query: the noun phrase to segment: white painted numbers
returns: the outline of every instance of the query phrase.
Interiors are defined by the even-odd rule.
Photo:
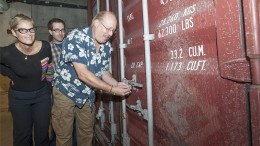
[[[127,38],[127,44],[130,45],[133,43],[133,38],[129,38],[128,40]]]
[[[196,11],[196,4],[194,4],[190,6],[185,8],[185,9],[178,12],[174,13],[169,16],[166,17],[161,20],[160,21],[158,25],[159,29],[158,30],[158,35],[157,33],[158,38],[162,38],[167,36],[172,35],[178,32],[179,31],[183,31],[188,30],[194,27],[194,20],[192,16],[191,16],[187,18],[186,17],[195,13]],[[170,1],[161,0],[161,4],[163,3],[164,5],[168,3]]]
[[[196,46],[192,46],[187,48],[187,55],[184,54],[185,51],[185,47],[184,50],[182,49],[183,48],[170,50],[170,61],[166,63],[165,71],[185,71],[183,70],[190,71],[194,71],[205,70],[205,68],[206,60],[198,60],[198,57],[202,57],[206,55],[204,52],[204,45],[198,45]],[[185,56],[189,57],[187,58],[183,57]],[[191,58],[192,60],[188,59]],[[185,60],[182,59],[185,58]],[[189,61],[186,61],[187,60]]]
[[[160,4],[163,5],[165,5],[174,0],[160,0]]]
[[[183,51],[181,47],[179,50],[173,50],[169,51],[171,52],[171,59],[182,59],[183,58],[182,55]]]
[[[161,20],[158,27],[160,28],[158,34],[158,38],[160,38],[170,35],[175,34],[177,31],[177,25],[175,23],[171,23],[173,22],[177,20],[178,20],[179,16],[179,13],[174,13],[174,14],[165,18]],[[170,24],[172,25],[167,25]]]
[[[172,49],[169,52],[169,59],[170,59],[166,64],[165,70],[169,72],[180,71],[201,71],[205,70],[206,61],[205,59],[201,59],[199,58],[204,58],[206,55],[204,51],[204,45],[198,45],[196,46],[191,46],[186,48]],[[177,33],[181,31],[186,31],[191,29],[195,27],[194,19],[196,11],[197,11],[197,5],[193,4],[179,11],[175,12],[171,12],[171,14],[170,15],[165,17],[159,21],[158,28],[158,39],[166,39],[163,37],[165,37],[173,35],[178,35]],[[160,4],[164,7],[170,6],[170,2],[174,1],[172,0],[160,0]]]
[[[168,62],[166,67],[166,71],[180,71],[182,67],[183,62]]]
[[[197,71],[202,71],[206,70],[206,66],[207,60],[205,59],[206,55],[203,43],[197,42],[198,45],[185,45],[185,47],[181,46],[177,48],[168,49],[168,57],[169,57],[167,62],[163,62],[163,69],[168,72]],[[157,33],[158,39],[166,39],[167,35],[171,40],[174,36],[180,36],[180,32],[183,32],[183,35],[191,35],[193,34],[188,32],[196,27],[197,18],[195,14],[197,12],[199,12],[196,3],[189,6],[182,9],[175,9],[171,12],[170,12],[168,16],[163,16],[163,18],[158,21],[158,27]],[[131,63],[131,69],[142,69],[144,66],[144,61],[135,61]],[[174,0],[160,0],[160,3],[163,8],[169,7],[173,4]],[[131,22],[135,19],[134,12],[132,12],[126,16],[127,22]],[[134,44],[134,38],[128,38],[126,41],[127,45],[131,45]]]
[[[180,49],[172,50],[170,50],[170,58],[171,60],[175,60],[177,61],[172,61],[168,62],[166,67],[166,71],[180,71],[182,67],[183,62],[179,61],[178,60],[178,59],[182,59],[183,58],[182,54],[183,56],[183,51],[181,47]]]
[[[133,62],[131,63],[131,67],[132,69],[137,68],[142,68],[144,63],[142,62],[144,61],[139,61],[141,62]]]
[[[158,34],[158,38],[161,38],[166,36],[171,35],[175,33],[176,33],[177,29],[177,25],[175,24],[168,26],[159,30]]]

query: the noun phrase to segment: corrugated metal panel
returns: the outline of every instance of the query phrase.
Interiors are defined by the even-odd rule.
[[[206,146],[210,145],[215,146],[223,145],[227,146],[234,145],[259,145],[259,94],[258,76],[255,74],[255,85],[251,86],[252,77],[252,65],[248,56],[251,46],[255,46],[256,42],[251,39],[257,36],[252,27],[252,2],[259,4],[259,0],[246,1],[228,0],[174,0],[148,1],[149,10],[150,32],[155,35],[155,39],[151,43],[152,78],[153,100],[154,134],[154,146],[160,146],[191,145]],[[142,0],[123,0],[123,12],[124,42],[128,45],[125,49],[125,75],[127,79],[132,79],[132,75],[136,75],[137,82],[144,85],[144,88],[135,90],[127,99],[128,104],[134,106],[137,100],[141,101],[142,109],[147,109],[147,102],[145,72],[145,66],[143,32]],[[147,121],[143,118],[141,114],[128,108],[127,113],[127,131],[130,137],[131,146],[144,146],[148,145],[148,134]],[[120,104],[118,102],[115,114],[119,116]],[[118,59],[113,59],[113,64],[119,64]],[[109,138],[109,128],[104,130]],[[118,126],[120,121],[120,117],[116,121]],[[122,133],[117,133],[119,140]],[[253,70],[257,70],[256,64]],[[116,57],[115,53],[112,57]],[[257,75],[259,71],[255,71]]]
[[[149,11],[151,31],[156,36],[151,45],[151,50],[153,89],[155,145],[243,145],[247,143],[246,102],[245,103],[246,93],[245,85],[226,80],[221,78],[219,70],[217,38],[218,38],[216,22],[217,16],[215,13],[217,2],[205,0],[192,0],[188,1],[161,1],[149,3]],[[124,1],[124,25],[126,42],[130,42],[125,50],[126,62],[126,77],[130,79],[132,74],[136,74],[139,82],[145,83],[145,66],[143,49],[142,28],[142,14],[141,1],[136,0],[134,1]],[[138,145],[147,145],[147,131],[146,127],[147,123],[131,111],[129,111],[128,131],[132,141]],[[131,105],[138,99],[142,101],[143,108],[146,108],[146,104],[145,87],[143,89],[132,94],[128,101]],[[236,26],[231,24],[234,35],[239,35],[239,25]],[[238,44],[234,42],[233,48],[229,54],[234,55],[239,52],[234,49]],[[237,21],[238,13],[235,13],[233,17],[228,17]],[[238,5],[235,1],[229,2],[231,7]],[[223,9],[234,13],[231,8],[225,8],[222,2]],[[229,41],[240,39],[232,35]],[[224,20],[218,23],[229,23]],[[221,27],[225,29],[232,29],[225,27]]]

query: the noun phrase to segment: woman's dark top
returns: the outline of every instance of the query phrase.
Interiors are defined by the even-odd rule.
[[[47,84],[46,75],[47,70],[52,60],[51,48],[49,43],[45,41],[42,41],[42,46],[38,53],[31,55],[26,55],[19,51],[15,45],[16,44],[12,44],[8,46],[4,47],[0,47],[0,73],[5,76],[8,76],[12,81],[10,85],[11,89],[19,91],[32,91],[37,90],[41,88]]]

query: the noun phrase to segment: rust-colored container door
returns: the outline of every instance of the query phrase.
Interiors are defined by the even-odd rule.
[[[152,81],[154,146],[176,146],[180,145],[191,146],[260,146],[260,51],[259,42],[260,38],[259,11],[260,0],[148,0],[150,33],[155,35],[155,39],[151,41]],[[136,88],[127,99],[127,116],[121,114],[121,98],[103,98],[106,117],[110,117],[111,113],[108,99],[114,99],[114,121],[117,126],[112,126],[111,119],[105,121],[105,127],[102,131],[110,141],[111,133],[116,135],[115,145],[122,145],[122,117],[127,118],[127,132],[130,138],[130,146],[148,146],[147,110],[146,79],[143,27],[142,0],[123,0],[123,21],[124,41],[127,45],[124,56],[125,64],[125,75],[127,79],[135,78],[137,83],[143,84],[143,88]],[[112,55],[113,75],[120,79],[119,70],[120,63],[118,46],[119,38],[115,36],[112,43],[115,50]],[[116,8],[117,1],[110,1],[111,7]],[[142,112],[133,109],[140,108]]]
[[[148,2],[150,29],[150,33],[154,34],[155,38],[151,43],[152,79],[153,98],[154,138],[154,146],[192,145],[200,146],[241,145],[251,145],[252,141],[252,131],[260,130],[256,122],[259,121],[259,117],[253,124],[257,129],[251,129],[251,123],[249,105],[249,91],[251,83],[250,65],[249,60],[246,56],[245,36],[244,25],[244,21],[252,21],[244,19],[242,2],[235,0],[149,0]],[[136,105],[136,101],[140,101],[143,109],[147,109],[146,85],[145,76],[145,66],[143,32],[142,5],[142,0],[123,0],[123,15],[124,36],[127,46],[125,49],[126,73],[126,78],[131,79],[133,75],[136,76],[136,81],[145,85],[142,89],[135,90],[127,100],[129,107]],[[127,128],[131,141],[131,146],[144,146],[148,145],[147,123],[145,116],[129,108],[127,111]],[[256,106],[260,107],[255,98],[254,117],[258,112]]]

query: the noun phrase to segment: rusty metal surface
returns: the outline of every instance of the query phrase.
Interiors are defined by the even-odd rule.
[[[244,58],[243,50],[241,48],[240,40],[241,36],[240,31],[238,7],[238,3],[234,1],[185,0],[169,1],[149,1],[149,16],[151,34],[155,34],[155,40],[151,41],[151,50],[153,93],[154,126],[155,146],[176,145],[198,145],[202,146],[213,145],[247,145],[248,135],[246,119],[246,90],[245,85],[229,80],[223,79],[220,74],[221,67],[218,64],[239,58]],[[142,18],[142,9],[140,0],[125,0],[123,11],[125,39],[127,46],[125,50],[126,70],[126,77],[131,78],[132,74],[136,74],[137,80],[145,85],[144,88],[133,93],[127,102],[133,105],[138,98],[142,101],[143,108],[147,108],[146,103],[145,67]],[[141,118],[138,114],[128,109],[128,132],[131,138],[131,145],[148,145],[147,122]],[[248,63],[246,60],[235,64],[236,68],[229,63],[224,70],[231,68],[234,71],[226,71],[228,76],[248,81],[250,79]],[[244,63],[246,67],[242,68],[238,66]],[[236,69],[243,69],[238,75]],[[220,11],[218,15],[216,13],[216,7]]]
[[[152,85],[153,92],[154,146],[220,146],[254,145],[259,145],[259,134],[260,129],[259,122],[260,89],[257,81],[258,75],[254,76],[256,79],[256,84],[251,87],[252,78],[252,70],[259,74],[257,66],[259,66],[258,61],[250,61],[248,55],[255,51],[251,49],[256,44],[253,40],[255,34],[252,22],[251,2],[253,1],[259,4],[259,0],[227,0],[148,0],[150,33],[155,35],[155,39],[151,41]],[[141,101],[143,109],[147,109],[147,105],[145,71],[145,62],[143,34],[142,4],[142,0],[123,0],[123,12],[124,42],[128,45],[125,49],[125,75],[127,79],[131,79],[133,74],[136,75],[137,82],[144,85],[142,89],[134,90],[131,95],[127,98],[127,103],[131,105],[135,105],[137,100]],[[127,108],[127,115],[122,115],[120,111],[121,107],[120,98],[116,98],[114,106],[115,120],[117,127],[117,141],[114,145],[121,145],[121,121],[124,116],[127,120],[127,128],[130,139],[130,146],[148,146],[148,134],[147,121],[135,111]],[[119,51],[117,47],[119,42],[116,36],[113,43],[115,50],[113,53],[113,75],[120,79],[120,75],[119,67],[120,63],[118,57]],[[106,121],[107,128],[103,130],[110,139],[109,121]],[[109,111],[106,104],[106,111]],[[254,64],[252,69],[251,62]],[[109,117],[108,112],[106,117]]]
[[[260,1],[258,0],[243,0],[244,5],[243,6],[244,12],[246,41],[247,51],[247,55],[250,60],[251,66],[252,81],[252,85],[250,89],[250,94],[249,92],[250,97],[249,102],[250,100],[250,110],[252,133],[252,145],[260,145],[260,114],[260,61],[260,31],[259,27],[260,21],[259,17],[260,13]]]

